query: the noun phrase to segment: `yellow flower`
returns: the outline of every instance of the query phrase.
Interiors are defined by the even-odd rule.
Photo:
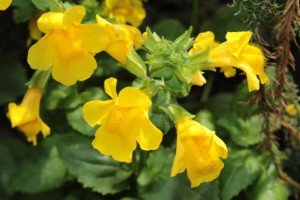
[[[143,7],[143,5],[142,0],[106,0],[105,3],[105,7],[103,12],[104,16],[111,18],[115,18],[116,19],[116,23],[120,24],[124,24],[127,22],[131,24],[136,27],[138,27],[142,22],[146,15],[146,13]]]
[[[106,48],[109,39],[107,34],[98,24],[81,24],[81,21],[85,14],[85,9],[81,6],[74,6],[63,13],[55,12],[49,12],[42,15],[38,21],[38,27],[46,35],[30,48],[28,54],[28,62],[33,69],[48,70],[52,65],[52,74],[54,79],[66,85],[71,85],[76,83],[77,80],[82,81],[88,79],[96,69],[97,65],[94,55]]]
[[[158,148],[162,140],[162,132],[152,124],[152,123],[148,118],[148,111],[152,103],[149,97],[141,91],[132,87],[126,87],[120,91],[119,95],[117,95],[116,88],[117,80],[114,78],[110,78],[106,80],[104,85],[105,91],[113,100],[101,101],[91,101],[86,103],[83,107],[83,115],[88,124],[92,126],[101,125],[97,132],[94,140],[92,143],[93,147],[102,153],[102,154],[111,156],[118,161],[130,163],[132,160],[132,154],[136,146],[136,142],[138,142],[142,150],[154,150]]]
[[[5,10],[9,7],[12,2],[12,0],[1,0],[0,3],[0,10]]]
[[[130,26],[121,24],[112,24],[97,15],[96,17],[97,21],[98,24],[106,31],[109,36],[109,42],[107,46],[104,50],[120,63],[125,64],[127,58],[130,54],[130,49],[133,44],[136,49],[137,49],[141,48],[143,39],[141,34],[139,30],[135,27]]]
[[[195,187],[199,185],[204,182],[208,182],[213,180],[219,176],[220,172],[224,165],[220,158],[227,158],[227,147],[221,139],[215,135],[215,132],[208,129],[201,124],[186,117],[180,120],[176,125],[177,133],[177,140],[176,153],[172,168],[171,177],[183,172],[186,168],[188,177],[191,182],[191,187]]]
[[[40,88],[36,87],[35,87],[28,89],[24,97],[22,102],[19,106],[14,103],[9,103],[8,108],[8,116],[11,122],[13,128],[18,127],[21,131],[25,133],[29,142],[33,142],[34,147],[37,143],[36,135],[41,131],[44,137],[45,137],[50,134],[50,128],[44,123],[40,117],[39,111],[40,107],[40,103],[43,92]]]
[[[207,34],[203,33],[199,34],[198,39],[198,45],[197,40],[190,53],[192,54],[196,52],[201,51],[209,45],[213,48],[210,52],[210,56],[213,60],[210,66],[213,67],[222,67],[221,71],[224,72],[226,77],[230,77],[235,75],[235,70],[231,67],[235,67],[240,69],[246,73],[249,91],[255,90],[259,90],[259,79],[263,85],[264,84],[270,82],[264,71],[265,59],[263,54],[261,50],[257,47],[248,43],[253,33],[249,31],[246,32],[228,32],[226,36],[227,41],[218,45],[214,43],[214,38],[212,38],[213,33],[209,33],[210,37],[203,37]],[[260,76],[258,80],[257,75]]]
[[[285,109],[287,113],[288,114],[292,116],[294,116],[300,111],[298,110],[297,110],[296,106],[294,104],[291,104],[287,105]]]

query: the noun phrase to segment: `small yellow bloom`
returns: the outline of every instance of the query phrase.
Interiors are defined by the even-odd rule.
[[[28,22],[28,27],[30,39],[38,41],[36,40],[38,40],[42,37],[42,33],[38,28],[37,23],[37,19],[33,19]]]
[[[94,55],[106,48],[109,39],[107,34],[98,24],[80,24],[85,14],[85,9],[81,6],[74,6],[63,13],[55,12],[49,12],[42,15],[38,20],[38,27],[46,35],[30,48],[28,54],[28,62],[33,69],[48,70],[52,65],[52,74],[54,79],[66,85],[70,85],[75,84],[77,80],[82,81],[88,79],[96,69],[97,65]]]
[[[231,77],[235,75],[235,70],[231,67],[235,67],[240,69],[246,73],[249,91],[255,90],[259,90],[259,79],[263,85],[264,84],[270,82],[264,71],[265,59],[263,53],[258,47],[248,44],[253,32],[248,31],[246,32],[228,32],[226,36],[227,41],[218,45],[214,43],[213,33],[200,33],[198,37],[198,43],[197,41],[189,53],[192,54],[202,50],[209,45],[213,48],[210,52],[210,56],[213,60],[210,66],[213,67],[222,67],[221,71],[224,72],[226,77]],[[260,76],[258,80],[257,75]]]
[[[88,124],[92,126],[101,125],[97,132],[94,140],[92,143],[93,147],[102,153],[102,154],[111,156],[117,161],[130,163],[132,160],[132,154],[136,147],[136,142],[138,142],[142,150],[154,150],[158,148],[162,140],[162,132],[152,124],[152,123],[148,118],[148,111],[152,103],[149,97],[141,91],[132,87],[126,87],[120,91],[119,95],[117,95],[116,88],[117,80],[114,78],[110,78],[105,81],[104,87],[106,92],[113,100],[101,101],[90,101],[83,105],[83,115]]]
[[[5,10],[9,7],[12,2],[12,0],[1,0],[0,3],[0,10]]]
[[[300,111],[298,110],[297,110],[296,106],[294,104],[291,104],[287,105],[285,109],[287,113],[288,114],[292,116],[294,116]]]
[[[143,38],[138,28],[127,25],[121,24],[112,24],[108,22],[104,19],[97,15],[96,17],[97,21],[98,24],[106,31],[109,36],[109,42],[107,46],[104,50],[105,51],[118,61],[123,64],[125,64],[127,58],[130,54],[130,50],[131,46],[133,46],[137,49],[141,48]]]
[[[222,140],[214,134],[216,133],[208,129],[201,124],[195,121],[188,118],[183,118],[176,124],[177,134],[177,140],[176,153],[172,168],[171,177],[183,172],[186,168],[188,177],[191,182],[191,187],[195,187],[200,185],[202,183],[211,181],[215,179],[219,176],[220,172],[224,165],[220,158],[227,158],[228,151],[226,146]]]
[[[142,0],[106,0],[105,3],[105,8],[103,12],[104,16],[111,18],[115,18],[116,19],[116,23],[120,24],[124,24],[127,22],[131,24],[136,27],[138,27],[142,22],[146,15],[146,13],[143,7],[143,5]]]
[[[43,92],[40,88],[36,87],[35,87],[28,89],[24,97],[22,102],[19,106],[14,103],[9,103],[8,107],[8,116],[11,122],[13,128],[18,127],[21,131],[25,133],[29,142],[33,142],[34,147],[37,143],[36,135],[41,131],[44,137],[45,137],[50,134],[50,128],[44,123],[40,117],[39,111],[40,109],[40,103]]]

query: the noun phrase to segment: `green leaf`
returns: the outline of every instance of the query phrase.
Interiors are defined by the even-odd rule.
[[[126,63],[124,68],[130,72],[131,73],[138,77],[142,77],[146,76],[147,70],[146,66],[144,62],[140,56],[137,53],[134,49],[133,46],[130,51],[131,51],[130,55],[127,58]]]
[[[13,190],[10,185],[9,182],[16,169],[19,164],[20,159],[22,158],[27,149],[24,143],[12,138],[1,138],[0,145],[0,164],[1,162],[0,169],[0,194],[1,192],[0,200],[9,199],[9,197],[13,194]]]
[[[58,141],[58,146],[59,152],[61,157],[65,163],[70,174],[72,175],[85,187],[91,188],[93,191],[98,192],[104,194],[113,194],[125,190],[129,188],[128,179],[131,176],[132,172],[124,169],[122,166],[122,163],[115,161],[111,158],[103,155],[93,148],[91,144],[93,139],[86,137],[73,133],[71,134],[66,134],[60,137]]]
[[[222,200],[229,200],[238,194],[244,189],[251,185],[259,176],[262,170],[262,166],[261,162],[260,157],[257,153],[251,150],[246,149],[244,150],[230,150],[228,159],[223,162],[225,166],[220,175],[219,180],[220,196]]]
[[[26,72],[24,67],[16,60],[15,55],[9,54],[7,55],[1,56],[0,73],[0,104],[2,104],[6,103],[10,101],[15,101],[16,98],[24,94],[26,90],[25,84],[26,82]]]
[[[15,12],[14,13],[13,17],[15,22],[18,23],[29,21],[31,19],[35,16],[36,12],[35,6],[33,5],[32,1],[26,0],[13,0],[12,2],[12,6],[16,7],[15,8],[13,12]]]
[[[246,147],[262,142],[265,136],[262,132],[262,129],[261,131],[263,121],[262,116],[258,115],[255,115],[246,119],[243,119],[237,115],[233,113],[230,113],[222,118],[218,121],[218,125],[225,128],[229,133],[233,142],[238,145],[244,147]]]
[[[18,166],[10,181],[11,187],[16,191],[27,193],[37,193],[47,191],[60,186],[65,183],[66,179],[66,168],[63,162],[59,158],[57,149],[55,145],[55,137],[50,136],[44,140],[36,147],[31,147],[30,151],[24,156],[21,162]]]
[[[157,34],[163,36],[167,39],[172,41],[174,40],[182,34],[186,29],[183,24],[179,21],[175,19],[162,19],[164,20],[160,20],[157,24],[154,25],[153,30],[154,32],[159,33]],[[170,31],[171,30],[173,31]]]
[[[202,124],[206,127],[211,130],[215,130],[215,126],[213,121],[214,121],[212,113],[208,110],[206,109],[202,109],[204,110],[199,111],[196,116],[195,118],[195,122],[196,121]]]
[[[55,1],[51,0],[31,0],[34,5],[40,10],[45,11],[49,9],[50,8],[55,6]]]
[[[234,96],[232,93],[227,93],[221,92],[223,93],[219,93],[211,97],[208,102],[204,105],[204,107],[211,111],[214,117],[217,119],[221,117],[225,117],[223,116],[230,111],[230,105]]]
[[[79,107],[71,111],[67,112],[67,118],[69,123],[73,129],[83,134],[84,135],[90,136],[94,136],[96,131],[98,127],[99,126],[92,127],[84,120],[82,111],[82,107]]]
[[[255,185],[249,192],[251,195],[249,199],[258,200],[265,200],[269,199],[276,200],[287,200],[289,196],[290,192],[290,191],[287,186],[282,183],[278,181],[278,176],[276,172],[274,164],[271,164],[268,170],[264,170],[264,171]]]

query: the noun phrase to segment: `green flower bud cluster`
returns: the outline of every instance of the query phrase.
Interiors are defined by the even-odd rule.
[[[191,28],[179,37],[174,41],[170,41],[162,37],[159,37],[156,33],[152,33],[148,27],[147,29],[147,37],[144,43],[144,48],[147,52],[146,56],[147,60],[146,62],[149,66],[150,78],[157,78],[163,80],[168,90],[173,94],[177,96],[187,96],[190,90],[192,84],[191,81],[193,75],[204,67],[207,67],[210,61],[209,56],[208,58],[210,49],[197,54],[190,56],[187,51],[190,49],[194,42],[190,35],[193,29]]]

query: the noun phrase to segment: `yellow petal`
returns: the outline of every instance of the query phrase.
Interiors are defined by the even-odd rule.
[[[214,135],[213,140],[213,142],[211,148],[211,153],[213,156],[220,157],[226,159],[228,155],[228,152],[227,148],[225,144],[218,136]]]
[[[228,78],[232,77],[236,75],[236,69],[235,69],[232,67],[222,67],[220,71],[223,72],[224,72],[225,77]]]
[[[208,182],[213,180],[219,177],[221,171],[224,166],[223,162],[221,160],[217,160],[217,161],[207,165],[206,164],[198,169],[197,170],[193,169],[188,169],[187,172],[188,177],[191,182],[191,188],[199,186],[200,184],[204,182]],[[210,162],[209,160],[208,162]]]
[[[48,70],[53,64],[55,59],[55,52],[53,46],[52,47],[53,42],[49,36],[47,35],[46,35],[36,43],[29,49],[28,54],[27,61],[32,69]]]
[[[250,39],[252,35],[252,33],[251,31],[248,31],[244,32],[229,32],[226,34],[226,38],[229,45],[229,49],[231,53],[235,56],[239,56],[239,55],[243,49],[249,42]]]
[[[141,148],[142,149],[147,151],[152,150],[157,150],[162,140],[163,135],[161,131],[152,124],[152,123],[145,114],[141,114],[134,119],[132,119],[132,125],[139,124],[140,126],[140,130],[137,131],[136,135],[136,139],[138,142]]]
[[[128,47],[127,42],[123,40],[118,40],[120,41],[117,41],[109,43],[109,44],[105,50],[108,54],[109,54],[115,59],[122,64],[125,64],[126,62],[127,57],[130,55],[130,47]]]
[[[133,107],[137,106],[142,107],[140,108],[147,111],[152,104],[152,103],[148,96],[146,94],[139,90],[135,88],[131,87],[127,87],[123,89],[120,92],[116,102],[117,104],[118,105],[126,107]]]
[[[205,84],[206,84],[206,80],[202,74],[202,73],[201,71],[197,71],[192,77],[191,79],[191,83],[195,85],[201,86]]]
[[[71,85],[75,84],[78,80],[81,81],[88,79],[93,73],[97,66],[96,60],[94,58],[91,54],[84,52],[83,51],[79,57],[75,58],[67,63],[62,64],[58,62],[53,65],[52,74],[54,79],[61,83],[68,86]]]
[[[253,69],[249,66],[245,64],[241,63],[239,63],[236,67],[242,70],[246,73],[247,82],[248,86],[248,90],[251,91],[255,90],[259,90],[260,84],[259,86],[259,81]]]
[[[125,135],[123,135],[119,132],[112,130],[104,124],[97,130],[95,138],[92,143],[93,147],[105,155],[111,156],[117,161],[130,163],[132,160],[132,154],[134,150],[136,147],[136,142],[134,137],[130,132]]]
[[[36,113],[33,113],[30,109],[29,111],[26,107],[18,106],[14,103],[9,103],[8,108],[8,116],[11,122],[13,128],[20,125],[31,121],[35,119],[36,117]]]
[[[182,143],[177,137],[176,152],[173,163],[171,171],[171,175],[172,177],[177,175],[178,174],[183,172],[186,168],[186,167],[184,159],[184,148]]]
[[[87,24],[81,25],[83,24],[77,24],[79,25],[74,25],[75,30],[76,28],[77,33],[81,40],[83,49],[91,53],[97,53],[105,49],[108,44],[109,40],[109,37],[105,30],[98,25],[94,24]]]
[[[108,94],[112,99],[116,99],[117,97],[116,84],[117,86],[117,79],[111,77],[111,78],[106,79],[104,83],[104,86],[106,94]]]
[[[37,23],[38,27],[42,32],[47,33],[51,30],[63,29],[64,28],[63,19],[63,13],[55,12],[46,12],[48,13],[44,13],[38,20]]]
[[[6,10],[10,5],[12,1],[13,0],[1,0],[0,3],[0,10]]]
[[[85,15],[85,8],[82,6],[75,6],[68,9],[64,12],[63,21],[64,25],[67,27],[68,27],[72,24],[80,24],[80,23]]]
[[[262,84],[269,83],[269,80],[267,76],[264,71],[265,61],[264,55],[263,54],[260,48],[253,45],[247,45],[243,50],[241,53],[241,60],[245,61],[255,72],[259,77],[261,81]]]
[[[90,126],[94,127],[96,124],[101,125],[104,123],[109,112],[114,104],[115,103],[111,100],[107,100],[109,101],[90,101],[84,104],[83,109],[83,115],[85,120]]]

